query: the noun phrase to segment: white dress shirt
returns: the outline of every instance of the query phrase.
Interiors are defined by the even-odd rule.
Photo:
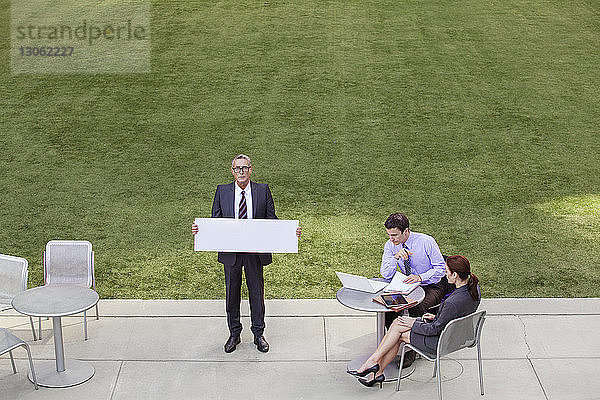
[[[250,181],[244,190],[246,199],[247,211],[247,218],[252,220],[253,216],[252,202],[251,185]],[[239,208],[242,195],[241,196],[242,189],[239,187],[237,182],[235,182],[234,187],[235,196],[234,197],[234,211],[235,219],[239,219]]]

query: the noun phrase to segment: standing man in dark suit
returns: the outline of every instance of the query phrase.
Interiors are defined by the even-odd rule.
[[[246,253],[218,252],[218,261],[224,265],[226,292],[226,305],[227,321],[230,332],[230,336],[224,346],[224,351],[228,353],[233,352],[241,341],[240,336],[242,329],[240,318],[241,286],[242,280],[242,267],[244,268],[249,295],[249,299],[251,314],[251,330],[254,335],[254,343],[260,352],[268,352],[270,346],[263,335],[265,327],[264,318],[265,313],[263,267],[272,263],[272,255],[268,253]],[[257,219],[277,219],[275,212],[273,199],[268,185],[250,181],[252,167],[250,158],[244,154],[240,154],[233,159],[231,169],[235,182],[217,186],[212,208],[211,217],[216,218]],[[197,224],[192,224],[192,231],[194,235],[198,232]],[[301,231],[300,226],[295,233],[300,237]]]

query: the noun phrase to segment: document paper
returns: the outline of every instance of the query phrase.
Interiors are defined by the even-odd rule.
[[[296,230],[299,225],[299,220],[256,219],[208,218],[196,218],[195,222],[198,226],[199,231],[194,238],[194,251],[242,252],[273,253],[298,253],[298,239],[296,235]]]
[[[399,271],[396,271],[395,275],[393,276],[392,280],[384,290],[384,292],[398,292],[405,295],[411,292],[421,284],[418,282],[410,284],[402,282],[408,277]]]

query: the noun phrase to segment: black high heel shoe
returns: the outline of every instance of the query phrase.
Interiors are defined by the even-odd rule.
[[[375,383],[379,383],[380,387],[381,390],[382,386],[382,385],[385,380],[385,378],[383,374],[382,374],[369,381],[365,380],[366,379],[359,378],[358,381],[365,386],[370,387],[372,387]]]
[[[379,364],[376,364],[371,367],[361,372],[359,372],[356,370],[347,370],[347,373],[354,376],[360,377],[364,377],[370,373],[374,373],[378,372],[380,368]]]

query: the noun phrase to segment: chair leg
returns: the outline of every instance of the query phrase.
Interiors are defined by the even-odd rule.
[[[30,323],[33,337],[33,340],[36,341],[37,339],[37,338],[36,334],[33,320],[31,316],[29,316]]]
[[[39,332],[38,336],[39,340],[42,340],[42,322],[41,317],[38,317],[38,324]]]
[[[84,311],[84,340],[88,340],[87,325],[87,318],[86,311]]]
[[[479,368],[480,391],[482,396],[484,395],[483,377],[482,364],[480,347],[480,343],[478,341],[477,346],[477,352]]]
[[[15,362],[13,356],[12,351],[9,351],[10,358],[13,371],[14,374],[18,373],[17,372]]]
[[[437,361],[438,360],[434,361],[434,364],[432,377],[436,377],[437,369]]]
[[[25,342],[23,346],[24,346],[27,352],[30,368],[31,373],[33,380],[34,385],[36,390],[38,390],[38,387],[37,380],[34,368],[31,354],[29,346],[28,346]]]
[[[396,391],[399,391],[400,384],[402,372],[402,368],[405,356],[405,348],[404,343],[402,344],[401,357],[398,368],[398,376],[396,388]]]
[[[442,400],[442,380],[441,365],[441,360],[438,359],[437,362],[438,366],[437,369],[438,369],[437,374],[438,392],[438,396],[439,400]]]
[[[98,304],[97,302],[95,307],[96,309],[96,320],[99,320],[99,313],[98,308]]]

